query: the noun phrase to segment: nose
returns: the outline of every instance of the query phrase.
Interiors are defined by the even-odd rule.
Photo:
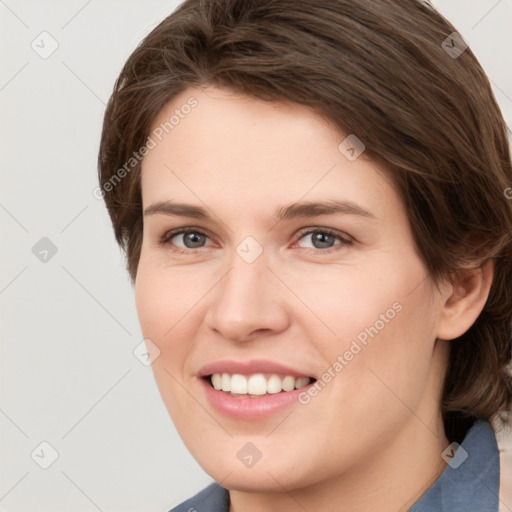
[[[212,329],[225,339],[238,342],[249,341],[261,336],[268,335],[286,330],[290,323],[290,310],[287,306],[287,300],[286,289],[268,266],[264,251],[254,262],[248,263],[235,252],[230,260],[229,270],[219,283],[215,286],[210,295],[210,306],[205,316],[205,322],[208,328]]]

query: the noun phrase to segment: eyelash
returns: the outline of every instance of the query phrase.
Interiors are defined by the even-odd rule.
[[[336,231],[329,228],[307,228],[303,231],[301,231],[298,235],[297,241],[308,235],[315,233],[319,233],[333,236],[342,243],[337,244],[330,248],[326,249],[304,248],[307,250],[316,253],[328,254],[334,252],[341,246],[352,246],[355,240],[342,236]],[[164,233],[158,242],[158,245],[162,247],[168,245],[173,238],[181,234],[193,233],[202,235],[209,238],[208,234],[200,229],[191,227],[181,228]],[[173,251],[183,254],[190,254],[194,252],[193,248],[185,250],[177,247],[173,247]],[[200,247],[199,249],[204,249],[204,247]]]

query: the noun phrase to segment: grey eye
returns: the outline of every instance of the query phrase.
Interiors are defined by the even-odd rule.
[[[200,233],[191,231],[187,232],[175,236],[183,236],[183,242],[186,248],[194,249],[195,248],[202,247],[205,243],[207,237]]]

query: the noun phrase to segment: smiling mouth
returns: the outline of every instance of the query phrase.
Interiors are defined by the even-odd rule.
[[[314,377],[296,377],[288,375],[270,374],[257,373],[249,375],[222,373],[214,373],[203,377],[215,390],[223,392],[230,396],[253,398],[259,398],[270,395],[288,392],[303,388],[316,381]]]

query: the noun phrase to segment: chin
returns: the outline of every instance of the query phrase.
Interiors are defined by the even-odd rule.
[[[243,492],[272,493],[282,493],[284,488],[288,491],[293,491],[298,487],[297,483],[285,479],[284,475],[276,474],[270,471],[270,475],[266,473],[253,474],[250,469],[249,471],[241,473],[233,471],[227,478],[226,475],[228,473],[211,475],[219,485],[228,489]]]
[[[237,458],[219,456],[211,452],[208,456],[195,457],[205,472],[213,478],[220,485],[231,490],[250,492],[283,492],[283,488],[291,490],[311,485],[312,479],[310,472],[312,468],[304,465],[298,460],[288,457],[284,460],[272,457],[267,458],[263,457],[251,467],[247,467]]]

